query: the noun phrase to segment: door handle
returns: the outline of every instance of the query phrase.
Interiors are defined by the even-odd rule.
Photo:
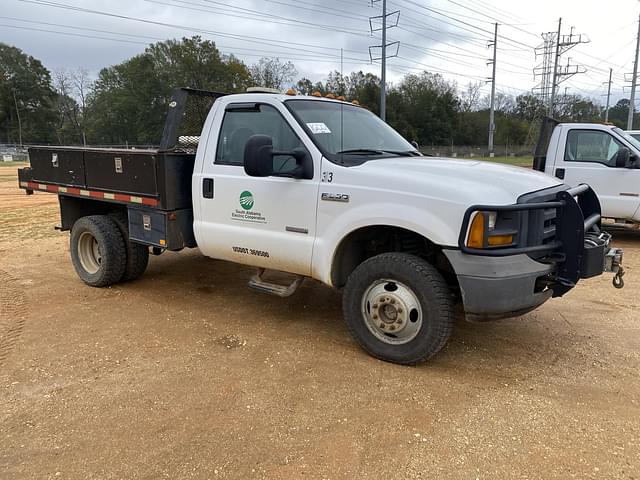
[[[565,177],[565,169],[563,168],[557,168],[555,171],[555,176],[560,179],[564,179]]]
[[[214,182],[212,178],[204,178],[203,180],[202,191],[203,198],[213,198],[214,194]]]

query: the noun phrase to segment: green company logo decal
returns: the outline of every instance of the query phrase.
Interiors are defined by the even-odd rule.
[[[241,207],[245,210],[249,210],[253,207],[254,203],[254,199],[252,193],[248,191],[243,191],[240,195],[239,202]]]

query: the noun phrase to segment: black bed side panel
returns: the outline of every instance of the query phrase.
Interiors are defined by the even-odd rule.
[[[67,150],[63,147],[58,150],[47,148],[29,147],[29,156],[32,172],[32,180],[38,182],[51,183],[82,188],[86,187],[85,171],[84,164],[84,152],[81,150]]]
[[[87,188],[143,195],[156,195],[158,190],[156,184],[155,171],[157,156],[153,154],[145,153],[101,152],[95,152],[87,151],[85,155],[85,161]]]

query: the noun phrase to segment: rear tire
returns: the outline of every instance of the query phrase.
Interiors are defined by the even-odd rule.
[[[125,243],[121,233],[115,221],[107,216],[101,215],[95,215],[81,218],[75,222],[72,228],[70,240],[70,247],[72,262],[78,275],[86,284],[96,287],[105,287],[119,282],[124,274],[126,263]]]
[[[124,273],[121,281],[125,282],[137,279],[145,272],[148,265],[149,257],[149,247],[129,241],[128,221],[128,217],[126,213],[122,212],[118,212],[109,215],[117,224],[123,237],[125,245],[127,259]]]
[[[432,265],[417,256],[396,252],[377,255],[360,264],[349,276],[343,294],[343,310],[346,322],[351,334],[364,350],[376,358],[395,363],[412,365],[430,358],[443,348],[451,335],[454,321],[452,295],[443,277]]]

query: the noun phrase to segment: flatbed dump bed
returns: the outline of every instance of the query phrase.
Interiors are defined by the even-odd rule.
[[[69,230],[77,218],[92,212],[101,212],[104,202],[122,205],[122,211],[127,213],[129,233],[131,240],[165,249],[174,250],[196,246],[193,230],[193,214],[191,182],[196,150],[203,124],[214,101],[221,93],[182,88],[175,91],[170,101],[162,139],[159,148],[153,149],[77,147],[61,146],[35,146],[29,148],[30,167],[19,170],[19,185],[29,193],[37,190],[58,193],[61,207],[61,230]],[[93,205],[86,200],[95,200]]]
[[[127,203],[127,199],[134,198],[133,203],[139,203],[163,210],[173,210],[191,207],[191,179],[195,157],[195,153],[154,150],[92,148],[44,146],[46,147],[31,147],[29,151],[31,168],[19,170],[19,179],[22,185],[32,183],[33,190],[44,189],[41,185],[55,185],[67,188],[67,192],[56,190],[62,194],[72,194],[76,190],[88,191],[90,196],[110,201]]]

